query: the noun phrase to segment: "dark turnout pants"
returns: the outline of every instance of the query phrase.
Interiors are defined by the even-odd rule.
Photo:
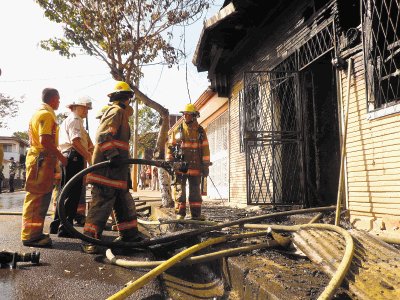
[[[120,236],[124,238],[134,237],[138,234],[136,210],[134,200],[128,190],[118,189],[96,184],[93,184],[92,193],[92,202],[86,218],[84,229],[84,234],[96,238],[100,238],[105,227],[107,221],[112,211],[114,212],[116,223]]]
[[[201,210],[202,200],[200,186],[201,180],[201,176],[177,175],[176,180],[176,188],[177,196],[176,209],[176,213],[179,215],[186,216],[186,184],[188,181],[189,187],[189,197],[188,197],[191,215],[193,219],[201,216]]]
[[[65,209],[67,221],[72,224],[77,212],[78,207],[81,196],[83,183],[83,178],[80,178],[71,188],[68,196],[65,200]],[[84,160],[82,156],[77,152],[73,150],[67,155],[68,163],[65,169],[65,175],[62,171],[62,184],[64,185],[75,175],[79,172],[84,169]],[[51,225],[51,233],[56,233],[53,231],[56,231],[60,224],[60,218],[59,220],[58,210],[56,210],[54,220]]]
[[[9,177],[10,175],[9,180],[9,190],[10,192],[14,192],[14,182],[15,174],[10,174]]]

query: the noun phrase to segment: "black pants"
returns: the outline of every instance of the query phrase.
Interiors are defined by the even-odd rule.
[[[72,187],[68,196],[65,200],[65,209],[67,221],[73,224],[73,221],[76,215],[79,202],[81,195],[83,182],[83,178],[81,178]],[[61,181],[64,185],[75,175],[79,172],[84,169],[84,159],[79,153],[74,150],[69,152],[67,157],[68,163],[66,167],[65,174],[62,171],[62,177]],[[55,233],[57,227],[59,227],[60,223],[58,212],[56,210],[54,220],[51,225],[51,233]]]
[[[15,174],[10,174],[9,181],[9,188],[10,192],[14,192],[14,180]]]

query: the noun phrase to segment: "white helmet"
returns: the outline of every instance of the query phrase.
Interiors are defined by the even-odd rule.
[[[84,106],[88,108],[89,110],[92,109],[92,98],[88,96],[83,96],[77,99],[79,100],[75,101],[74,101],[66,106],[68,108],[72,109],[73,106]]]

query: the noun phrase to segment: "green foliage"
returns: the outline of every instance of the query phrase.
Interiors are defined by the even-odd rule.
[[[23,96],[19,99],[14,98],[9,96],[2,93],[0,93],[0,128],[3,128],[8,126],[4,120],[5,117],[15,117],[17,114],[19,106],[19,104],[23,102]]]
[[[191,21],[202,14],[212,0],[144,0],[140,1],[128,0],[35,0],[44,9],[46,17],[52,21],[63,24],[64,38],[55,38],[40,42],[44,49],[60,52],[58,53],[69,58],[75,56],[79,50],[84,53],[98,57],[107,63],[114,79],[126,81],[132,83],[138,83],[143,75],[141,71],[142,66],[152,62],[158,57],[162,58],[164,64],[171,66],[177,63],[182,52],[172,45],[173,35],[173,27],[179,24]]]
[[[159,117],[157,113],[156,113],[150,108],[146,106],[143,106],[139,107],[139,113],[138,118],[139,116],[138,132],[139,136],[149,132],[153,132],[158,131],[159,127]]]
[[[148,107],[144,105],[139,107],[138,118],[139,119],[138,126],[138,151],[143,152],[154,149],[156,144],[159,128],[160,127],[159,122],[159,115],[155,111]],[[129,120],[132,129],[133,127],[133,119]]]
[[[29,136],[28,131],[22,131],[24,132],[18,131],[12,134],[13,137],[16,137],[28,143],[29,143]]]

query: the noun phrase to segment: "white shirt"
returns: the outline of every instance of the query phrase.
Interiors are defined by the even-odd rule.
[[[62,123],[60,126],[59,137],[59,147],[61,152],[67,151],[73,148],[72,141],[76,138],[81,138],[81,143],[86,150],[88,150],[88,135],[83,125],[83,119],[74,113],[72,111],[68,116]]]

